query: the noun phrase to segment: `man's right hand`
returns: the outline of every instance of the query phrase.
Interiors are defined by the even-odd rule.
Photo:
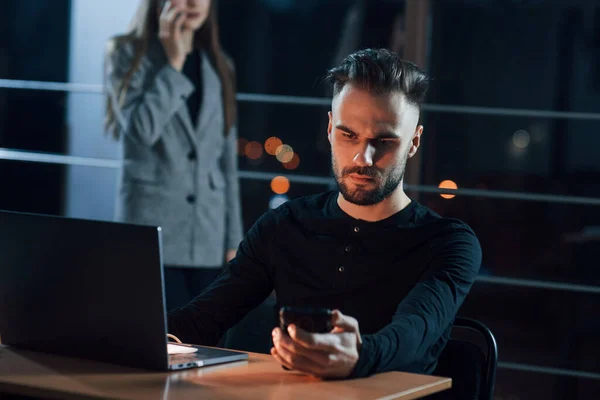
[[[278,327],[272,331],[274,346],[271,350],[271,355],[283,366],[289,370],[297,370],[315,376],[325,378],[345,378],[349,376],[357,364],[362,343],[358,321],[354,318],[344,315],[338,310],[334,310],[332,317],[334,328],[330,333],[313,333],[307,332],[292,324],[288,328],[288,332],[284,332]]]
[[[181,71],[188,54],[192,51],[193,43],[194,31],[189,29],[185,29],[183,24],[186,17],[184,4],[179,1],[173,2],[168,0],[161,12],[159,19],[159,39],[165,51],[170,65],[177,71]]]

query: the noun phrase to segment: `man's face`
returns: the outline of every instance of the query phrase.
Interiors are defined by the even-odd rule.
[[[415,154],[418,148],[423,127],[418,125],[419,113],[417,106],[407,103],[405,96],[397,91],[380,95],[374,95],[349,83],[342,90],[332,101],[332,110],[329,114],[328,136],[332,151],[332,168],[341,193],[346,200],[357,205],[372,205],[380,202],[392,194],[403,180],[407,159]]]

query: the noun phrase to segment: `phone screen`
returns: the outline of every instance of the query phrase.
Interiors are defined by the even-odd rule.
[[[325,308],[306,308],[285,306],[280,308],[280,328],[285,332],[287,332],[287,328],[291,323],[311,333],[329,333],[333,328],[332,321],[332,310]]]

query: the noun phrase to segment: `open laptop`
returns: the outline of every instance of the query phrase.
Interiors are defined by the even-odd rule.
[[[3,344],[25,349],[94,360],[147,369],[172,370],[210,365],[247,359],[248,355],[244,353],[199,346],[178,346],[171,349],[189,350],[181,354],[167,355],[167,332],[160,228],[127,224],[75,219],[52,216],[0,211],[0,336]]]

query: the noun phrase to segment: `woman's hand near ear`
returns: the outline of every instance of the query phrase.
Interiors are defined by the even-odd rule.
[[[161,12],[159,19],[159,39],[165,51],[170,65],[177,71],[182,71],[187,55],[191,52],[193,45],[193,40],[194,32],[190,29],[183,29],[184,23],[186,17],[184,7],[180,2],[174,3],[167,1]]]

